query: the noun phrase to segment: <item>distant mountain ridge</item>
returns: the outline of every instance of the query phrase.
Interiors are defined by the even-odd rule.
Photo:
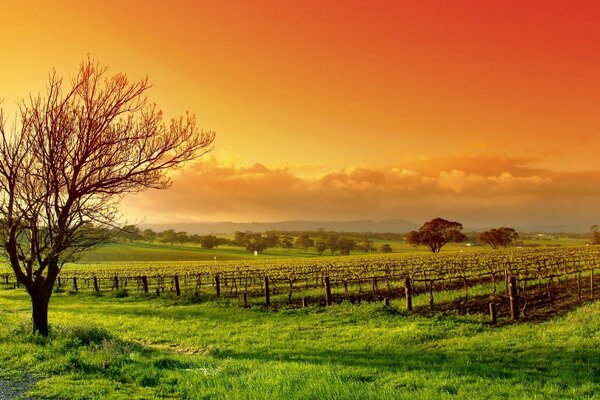
[[[290,221],[238,223],[234,222],[210,222],[204,223],[192,222],[188,223],[158,224],[144,223],[140,224],[140,228],[150,228],[156,231],[160,231],[168,229],[174,229],[177,231],[184,231],[191,234],[224,234],[247,230],[255,232],[276,231],[314,231],[320,229],[327,231],[350,232],[398,233],[405,233],[419,228],[419,225],[409,221],[399,220],[384,220],[380,221],[366,220],[340,221],[315,221],[294,220]]]

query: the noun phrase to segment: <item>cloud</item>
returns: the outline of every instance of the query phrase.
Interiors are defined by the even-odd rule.
[[[285,166],[271,167],[258,163],[248,166],[235,165],[236,157],[210,157],[190,165],[173,175],[174,184],[171,188],[161,191],[154,190],[126,198],[123,205],[123,213],[150,222],[200,221],[267,221],[291,219],[384,219],[401,218],[419,222],[437,216],[457,219],[472,225],[514,224],[519,225],[568,222],[600,218],[596,205],[600,199],[600,171],[563,172],[540,169],[529,166],[536,160],[504,157],[453,157],[418,160],[401,165],[351,167],[326,173],[316,177],[301,177]]]

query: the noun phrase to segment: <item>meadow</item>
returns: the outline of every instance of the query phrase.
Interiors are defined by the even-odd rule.
[[[196,261],[217,260],[252,259],[256,258],[265,259],[271,259],[316,257],[331,256],[330,250],[326,250],[321,256],[312,248],[305,250],[297,249],[269,248],[257,256],[240,247],[227,245],[208,250],[202,248],[196,244],[173,245],[156,242],[150,243],[138,241],[140,242],[133,242],[111,243],[92,250],[80,256],[79,263],[93,263],[115,261]],[[580,246],[585,244],[585,239],[580,239],[565,237],[560,237],[547,240],[525,240],[524,245],[530,247],[559,247]],[[374,248],[379,249],[383,243],[389,244],[395,254],[425,254],[429,252],[424,246],[414,247],[404,242],[394,241],[374,240]],[[466,251],[473,251],[485,249],[485,246],[468,246],[463,243],[450,243],[443,247],[441,252],[448,253]],[[351,255],[361,255],[368,254],[362,251],[354,250]],[[372,253],[377,254],[378,250]]]
[[[42,398],[87,399],[142,399],[163,398],[186,399],[525,399],[596,399],[600,390],[600,303],[585,301],[554,316],[530,322],[510,322],[505,314],[498,325],[490,325],[488,315],[475,309],[409,313],[401,299],[392,299],[388,307],[380,301],[337,301],[332,307],[322,307],[315,301],[305,308],[283,304],[274,308],[265,307],[260,299],[244,309],[235,297],[196,296],[186,291],[179,297],[168,291],[158,296],[133,290],[75,291],[66,288],[53,295],[50,306],[50,338],[30,334],[30,304],[25,291],[4,284],[0,288],[0,375],[14,379],[35,378],[30,395]],[[234,247],[207,251],[189,246],[133,244],[116,244],[95,250],[81,263],[64,269],[98,269],[130,262],[166,265],[205,260],[245,259],[257,258]],[[297,252],[308,258],[318,255],[298,250],[276,250],[257,256],[274,261],[292,259]],[[436,293],[436,305],[462,298],[462,289]],[[426,310],[429,298],[424,292],[414,297],[415,308]],[[471,296],[487,295],[492,288],[487,283],[471,288]],[[447,253],[473,250],[457,245]],[[409,249],[400,254],[424,253],[424,249]]]
[[[600,303],[588,304],[564,316],[541,323],[521,323],[495,327],[489,326],[485,314],[425,316],[409,315],[396,300],[387,308],[380,303],[340,304],[327,308],[317,306],[273,312],[261,307],[246,309],[233,306],[226,299],[197,302],[189,298],[131,296],[123,298],[107,295],[63,293],[54,295],[50,308],[51,334],[48,340],[29,333],[29,304],[25,294],[17,290],[1,290],[0,295],[0,358],[3,374],[18,378],[30,373],[38,379],[31,394],[42,398],[93,399],[144,399],[155,398],[210,399],[240,398],[245,399],[527,399],[594,399],[600,391]]]

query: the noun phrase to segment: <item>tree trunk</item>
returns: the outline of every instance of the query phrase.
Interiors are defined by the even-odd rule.
[[[39,291],[41,292],[31,295],[32,311],[33,333],[38,333],[42,336],[48,336],[48,308],[51,292],[45,292]]]

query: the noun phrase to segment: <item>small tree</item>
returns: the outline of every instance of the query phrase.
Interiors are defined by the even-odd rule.
[[[141,231],[138,226],[132,225],[126,225],[122,228],[116,229],[116,237],[120,239],[129,241],[130,242],[136,241],[142,239]]]
[[[594,225],[591,227],[590,238],[590,244],[595,245],[599,245],[600,243],[600,233],[598,225]]]
[[[352,250],[356,249],[356,244],[355,240],[348,238],[343,237],[339,239],[338,244],[339,249],[341,254],[344,255],[349,255]]]
[[[246,236],[246,243],[245,247],[248,251],[261,253],[269,247],[269,241],[259,233],[253,233]]]
[[[515,229],[506,227],[502,227],[488,230],[484,232],[479,235],[479,241],[492,247],[492,249],[496,249],[500,247],[504,247],[505,248],[518,238],[518,234]]]
[[[156,232],[149,228],[145,229],[144,230],[142,233],[143,240],[150,243],[155,241],[157,236]]]
[[[440,218],[436,218],[426,223],[417,231],[412,231],[408,234],[406,239],[409,244],[416,246],[421,245],[425,245],[434,253],[438,253],[445,244],[452,242],[459,243],[466,240],[466,236],[461,231],[463,228],[461,223],[450,221]]]
[[[322,255],[324,251],[328,248],[328,245],[325,239],[321,238],[319,239],[317,239],[314,245],[316,250],[320,256],[321,255]]]
[[[207,249],[211,249],[219,246],[220,245],[227,243],[227,239],[217,237],[213,235],[205,235],[199,237],[199,242],[202,248]]]
[[[330,250],[332,255],[334,255],[336,251],[340,250],[339,243],[340,237],[335,234],[330,234],[327,238],[326,240],[327,246]]]
[[[380,247],[380,251],[383,253],[391,253],[392,251],[392,247],[388,244],[384,244]]]
[[[169,229],[158,233],[159,240],[164,243],[168,243],[171,245],[178,240],[177,232],[173,229]]]
[[[288,251],[292,248],[294,243],[292,237],[287,235],[285,235],[281,237],[279,242],[281,247],[285,248]]]
[[[189,238],[187,232],[177,232],[176,235],[176,240],[182,247],[187,241],[188,243]]]
[[[295,239],[294,244],[296,247],[305,251],[310,247],[314,246],[314,240],[310,238],[309,234],[305,233],[299,236]]]
[[[203,154],[210,149],[215,133],[198,131],[194,115],[187,114],[165,124],[161,111],[146,101],[146,93],[150,86],[146,78],[132,84],[124,74],[110,76],[93,61],[89,60],[81,64],[78,74],[67,85],[55,73],[50,76],[45,96],[30,96],[27,101],[22,101],[14,129],[6,131],[4,118],[0,110],[0,218],[4,221],[0,226],[4,252],[17,279],[26,289],[32,301],[33,329],[43,335],[48,335],[48,306],[55,282],[64,264],[83,251],[93,248],[106,240],[105,232],[118,225],[118,207],[120,199],[127,193],[136,193],[148,188],[166,189],[170,184],[167,172]]]
[[[360,250],[367,252],[371,252],[377,249],[374,246],[374,242],[373,240],[368,238],[369,237],[365,237],[359,241],[357,244],[357,248]]]

